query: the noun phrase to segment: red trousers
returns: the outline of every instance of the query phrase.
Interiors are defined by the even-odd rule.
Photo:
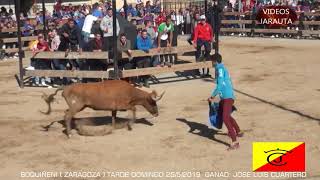
[[[234,100],[232,99],[223,99],[220,101],[219,108],[219,113],[222,113],[219,115],[222,115],[223,121],[226,126],[228,130],[228,133],[234,143],[236,140],[237,135],[240,131],[240,129],[234,118],[231,115],[232,109],[233,103],[234,105]]]

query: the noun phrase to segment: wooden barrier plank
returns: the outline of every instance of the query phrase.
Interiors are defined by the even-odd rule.
[[[108,52],[82,52],[80,55],[79,52],[69,52],[67,57],[65,57],[66,53],[62,51],[56,51],[54,52],[48,51],[44,52],[41,52],[35,55],[34,58],[39,59],[98,59],[102,60],[104,59],[108,59]],[[31,51],[26,51],[25,54],[26,57],[33,57],[33,55]]]
[[[195,51],[195,48],[192,46],[178,46],[180,47],[162,48],[161,49],[159,53],[158,50],[156,48],[150,49],[149,53],[147,53],[141,50],[133,50],[132,53],[132,57],[140,57],[153,56],[160,55],[173,54],[182,55],[187,52],[191,52]],[[130,57],[126,54],[128,53],[122,53],[122,58],[127,58]]]
[[[5,53],[15,53],[19,52],[19,49],[17,48],[8,48],[3,50],[5,50]],[[24,47],[23,46],[22,51],[25,51],[29,49],[28,47]]]
[[[65,77],[82,78],[109,78],[109,72],[105,71],[81,71],[77,70],[73,71],[69,70],[25,70],[25,76],[29,76],[36,77],[34,76],[43,77]]]
[[[295,30],[281,29],[255,29],[254,32],[257,33],[283,33],[292,34],[296,34],[299,32]]]
[[[4,29],[0,30],[1,33],[12,32],[17,32],[17,28],[7,28],[9,29]],[[39,25],[37,26],[36,26],[34,30],[43,30],[43,25]],[[21,31],[24,31],[24,29],[25,28],[21,27]]]
[[[303,24],[306,25],[320,25],[320,21],[303,21]]]
[[[225,16],[236,16],[245,15],[245,13],[243,12],[223,12],[222,14]]]
[[[224,24],[252,24],[252,20],[222,20],[221,23]]]
[[[315,31],[309,30],[302,30],[302,35],[305,36],[316,35],[320,35],[320,30],[313,30]]]
[[[220,28],[220,31],[223,32],[251,32],[251,29],[247,29],[237,28]]]
[[[124,70],[122,72],[121,77],[123,78],[128,77],[132,77],[146,75],[154,75],[158,74],[165,73],[180,71],[192,70],[196,69],[207,68],[212,68],[213,66],[211,61],[207,61],[203,62],[187,63],[181,64],[177,64],[170,67],[153,67],[140,69]]]
[[[14,43],[18,42],[18,38],[17,37],[15,38],[5,38],[1,39],[3,40],[3,43]],[[29,41],[37,40],[39,38],[36,36],[29,36],[25,37],[22,37],[21,40],[22,42]]]
[[[66,58],[65,56],[65,52],[61,51],[50,52],[52,51],[41,52],[37,54],[33,57],[33,55],[32,51],[25,51],[25,56],[28,57],[32,57],[38,59],[90,59],[95,60],[108,59],[108,53],[106,52],[83,52],[80,54],[77,52],[70,52]],[[163,48],[162,47],[159,53],[157,49],[157,48],[150,49],[149,53],[147,53],[141,50],[132,50],[132,57],[144,57],[160,55],[174,54],[181,55],[188,52],[195,52],[195,48],[192,46],[178,46],[180,47],[175,47],[167,48],[169,47]],[[124,52],[122,54],[122,58],[129,58],[128,54]]]
[[[314,12],[316,13],[309,12],[305,12],[304,15],[307,16],[320,16],[320,12]]]
[[[173,65],[172,67],[154,67],[139,69],[126,70],[122,71],[121,76],[123,78],[128,77],[132,77],[146,75],[153,75],[172,72],[189,70],[205,68],[212,68],[212,62],[210,61],[207,61],[203,62],[189,63]],[[25,70],[25,76],[33,76],[33,77],[37,76],[42,77],[64,77],[85,78],[107,78],[111,77],[112,72],[102,71],[86,71],[56,70]]]

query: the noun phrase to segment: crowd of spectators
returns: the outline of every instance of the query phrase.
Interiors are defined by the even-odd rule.
[[[94,52],[107,51],[112,52],[113,32],[113,14],[110,2],[101,3],[97,3],[91,6],[87,4],[79,6],[74,6],[71,4],[65,6],[59,1],[54,7],[53,12],[46,12],[44,19],[43,12],[39,11],[32,17],[22,13],[20,15],[22,31],[22,36],[37,36],[38,40],[24,45],[30,47],[34,54],[43,51],[65,51],[67,56],[70,51],[76,51],[80,53],[83,51],[89,51]],[[137,36],[134,42],[131,42],[125,33],[120,33],[120,27],[118,19],[116,23],[117,27],[118,44],[117,51],[127,53],[129,58],[118,62],[121,69],[143,68],[153,66],[157,66],[161,67],[173,65],[177,57],[171,55],[150,57],[134,58],[130,57],[133,49],[138,49],[147,52],[152,48],[168,47],[173,46],[173,34],[194,34],[194,31],[202,31],[196,28],[199,21],[205,27],[210,25],[204,24],[205,17],[204,6],[190,5],[189,7],[177,10],[161,10],[160,5],[160,1],[156,1],[152,6],[149,0],[146,4],[141,3],[133,5],[129,4],[127,8],[127,20],[131,23],[137,26]],[[39,69],[50,69],[65,70],[69,69],[92,70],[105,70],[113,66],[111,61],[85,61],[71,60],[56,60],[48,61],[32,60],[28,70]],[[230,0],[222,9],[225,11],[240,11],[244,12],[248,11],[255,12],[264,4],[289,5],[293,7],[298,11],[312,12],[317,10],[320,4],[307,1],[298,1],[292,0],[279,3],[275,1],[260,1],[258,2],[247,0],[241,2]],[[12,9],[7,10],[2,6],[0,13],[0,31],[12,28],[17,27],[16,17]],[[36,85],[51,86],[47,85],[51,83],[62,84],[69,84],[73,79],[63,78],[50,79],[43,77],[37,77],[33,79]],[[1,38],[16,37],[17,32],[1,32]],[[149,76],[138,77],[137,81],[148,87]],[[200,47],[204,45],[206,48],[206,57],[210,51],[209,46],[212,38],[200,43]],[[13,48],[17,47],[17,43],[1,44],[2,49]],[[45,18],[49,28],[48,33],[42,32],[42,28],[37,28],[44,24]],[[190,44],[195,43],[196,47],[198,42],[194,41],[198,36],[192,36],[189,40]],[[120,16],[125,17],[124,7],[117,12]],[[17,56],[17,52],[8,54],[0,53],[9,57]],[[200,59],[200,54],[197,52],[196,58]],[[233,19],[233,16],[226,16],[227,19]],[[110,53],[110,57],[114,56]]]

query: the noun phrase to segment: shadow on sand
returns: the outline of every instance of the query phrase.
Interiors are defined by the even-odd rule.
[[[104,116],[102,117],[89,117],[77,118],[73,118],[71,126],[72,129],[80,130],[79,129],[80,126],[85,126],[93,128],[104,127],[108,126],[109,127],[111,128],[112,121],[112,117],[110,116]],[[116,129],[119,129],[126,128],[129,119],[117,117],[116,124]],[[49,124],[45,126],[40,126],[43,128],[42,131],[49,131],[49,130],[53,124],[57,123],[61,124],[65,129],[65,121],[63,120],[56,120],[58,121],[54,121]],[[135,124],[143,124],[149,126],[153,126],[153,124],[144,118],[140,118],[142,119],[137,119],[135,122]],[[66,133],[66,130],[63,130],[63,133]]]
[[[207,125],[196,122],[189,121],[184,118],[177,118],[176,120],[184,123],[190,127],[188,128],[190,128],[188,132],[192,134],[207,138],[216,142],[220,143],[229,147],[229,144],[223,141],[219,140],[215,138],[215,135],[227,135],[226,133],[222,133],[219,131],[212,129],[210,129]],[[199,132],[194,132],[197,131]]]

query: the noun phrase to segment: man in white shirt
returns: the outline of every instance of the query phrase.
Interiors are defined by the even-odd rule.
[[[91,31],[94,21],[96,21],[99,19],[91,14],[90,14],[88,15],[87,15],[84,21],[84,24],[82,30],[82,34],[84,42],[87,43],[89,42],[89,38],[90,38]]]
[[[100,25],[100,29],[105,33],[103,35],[104,39],[104,50],[109,51],[112,49],[113,41],[113,13],[111,8],[109,8],[107,12],[107,14],[102,20]],[[117,36],[119,35],[120,29],[120,28],[118,20],[116,22],[116,26]]]
[[[181,11],[178,11],[178,13],[176,17],[176,24],[178,28],[178,33],[181,34],[182,34],[183,26],[184,22],[184,18]]]

